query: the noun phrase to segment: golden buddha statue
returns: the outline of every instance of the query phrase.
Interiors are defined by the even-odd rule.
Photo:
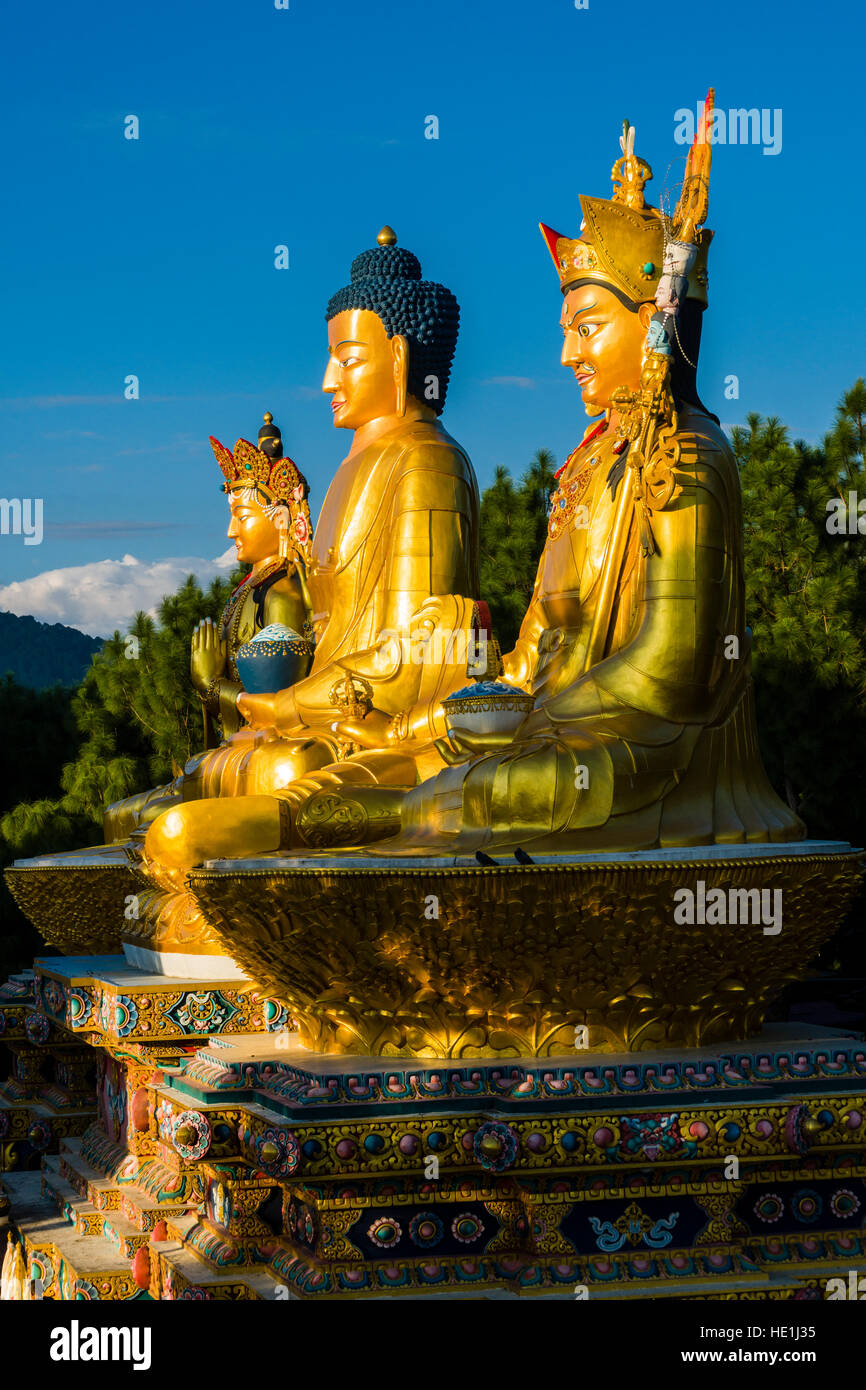
[[[229,540],[234,540],[238,562],[252,567],[231,595],[217,624],[205,617],[194,630],[191,641],[190,676],[202,704],[204,749],[215,749],[242,726],[237,701],[244,688],[237,665],[240,649],[264,630],[275,626],[303,637],[308,631],[310,614],[306,575],[312,545],[307,482],[291,459],[283,456],[282,436],[268,411],[258,433],[258,448],[240,438],[233,453],[212,436],[210,442],[224,478],[223,491],[227,494],[230,508]],[[173,782],[110,805],[104,815],[105,843],[121,842],[182,797],[182,777]],[[305,675],[311,662],[308,655],[292,663],[292,672]],[[190,776],[200,760],[200,754],[187,765],[186,776]]]
[[[704,124],[689,155],[682,193],[672,216],[646,205],[643,190],[651,167],[634,155],[634,130],[625,125],[611,200],[581,197],[585,226],[576,240],[541,227],[557,269],[562,293],[563,363],[574,372],[592,425],[560,471],[534,592],[514,651],[504,658],[504,680],[535,703],[516,733],[456,726],[435,747],[447,767],[412,786],[406,766],[384,779],[366,754],[355,755],[297,780],[281,794],[281,835],[263,798],[251,798],[237,820],[238,838],[209,837],[207,817],[188,829],[158,821],[148,836],[148,852],[181,870],[217,853],[241,856],[257,848],[323,848],[386,839],[376,853],[415,855],[532,848],[539,852],[622,850],[797,840],[805,834],[801,821],[771,790],[758,752],[745,618],[741,504],[736,463],[726,437],[697,395],[696,372],[711,233],[705,229],[711,151]],[[278,696],[272,713],[291,720],[300,710],[297,693]]]
[[[323,382],[337,428],[353,431],[351,447],[329,487],[314,534],[308,580],[316,654],[308,677],[269,695],[240,694],[236,706],[248,726],[187,768],[182,787],[184,805],[173,807],[148,834],[147,859],[155,869],[200,856],[262,852],[278,848],[286,832],[286,789],[299,778],[335,762],[382,795],[386,829],[398,828],[388,809],[420,776],[444,767],[434,741],[445,732],[441,700],[466,680],[468,670],[483,675],[495,653],[485,608],[478,600],[478,489],[467,453],[440,426],[460,318],[457,301],[446,287],[422,280],[418,258],[397,245],[393,229],[384,227],[375,248],[355,257],[350,284],[332,297],[327,308],[329,359]]]

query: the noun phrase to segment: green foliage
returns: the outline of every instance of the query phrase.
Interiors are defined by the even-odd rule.
[[[548,449],[540,449],[519,484],[515,485],[505,467],[497,467],[494,482],[482,495],[480,513],[480,579],[481,595],[490,607],[494,630],[504,653],[513,648],[532,594],[537,567],[547,532],[549,496],[555,485],[553,456]]]
[[[748,620],[754,632],[753,661],[761,748],[771,780],[805,819],[811,835],[863,841],[866,836],[866,783],[852,772],[866,761],[866,649],[863,642],[866,613],[866,542],[862,536],[828,532],[828,502],[837,496],[847,502],[851,489],[866,499],[866,466],[863,455],[866,384],[860,379],[839,404],[835,426],[816,450],[801,442],[791,444],[779,420],[749,416],[746,429],[734,431],[733,444],[740,466],[743,495]]]
[[[66,840],[78,834],[81,845],[99,840],[103,810],[111,802],[171,779],[200,747],[202,730],[201,707],[189,678],[189,651],[193,626],[203,616],[218,617],[236,579],[214,581],[204,593],[191,575],[177,592],[162,601],[157,621],[142,613],[137,614],[126,637],[117,632],[105,642],[72,700],[71,710],[77,732],[77,746],[70,747],[60,775],[60,793],[51,812],[49,801],[27,802],[15,808],[0,823],[3,836],[19,856],[55,847],[54,836]]]
[[[9,677],[0,685],[0,727],[3,731],[5,779],[0,798],[0,867],[15,859],[85,846],[102,841],[102,816],[106,804],[170,779],[201,746],[202,727],[201,706],[188,677],[190,642],[194,624],[203,616],[218,617],[240,573],[225,580],[215,580],[204,593],[192,576],[161,604],[157,621],[139,612],[125,638],[116,632],[99,651],[75,693],[59,687],[42,693],[28,690]],[[0,978],[27,962],[38,948],[38,938],[13,903],[5,884],[0,892]]]
[[[80,743],[80,737],[73,713],[73,690],[58,684],[50,689],[35,691],[20,684],[10,672],[0,682],[0,731],[3,775],[0,779],[0,815],[22,799],[49,795],[57,789],[59,768],[66,757],[75,754]]]

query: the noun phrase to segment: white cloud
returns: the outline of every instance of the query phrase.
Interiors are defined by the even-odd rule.
[[[180,557],[142,563],[129,553],[120,560],[107,560],[47,571],[27,579],[0,586],[0,609],[22,616],[29,615],[43,622],[60,623],[77,628],[92,636],[108,637],[116,629],[125,631],[137,611],[142,610],[155,616],[160,600],[175,591],[192,572],[203,586],[216,577],[225,577],[236,564],[236,549],[232,546],[217,558]]]

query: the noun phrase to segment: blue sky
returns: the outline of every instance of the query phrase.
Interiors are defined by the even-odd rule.
[[[593,0],[581,11],[569,0],[401,0],[291,0],[287,11],[266,0],[120,4],[18,6],[7,22],[3,90],[6,211],[1,226],[5,313],[0,391],[0,496],[42,496],[46,532],[41,546],[0,535],[0,606],[103,631],[134,607],[136,581],[144,608],[196,558],[211,562],[225,551],[226,506],[206,437],[254,437],[264,409],[273,410],[289,451],[311,481],[313,517],[349,439],[334,428],[320,386],[325,363],[324,304],[386,221],[420,258],[425,275],[452,287],[462,307],[461,332],[444,423],[469,451],[483,488],[499,463],[519,474],[542,445],[562,459],[583,433],[585,419],[572,375],[560,366],[559,289],[537,222],[577,234],[580,192],[607,196],[623,116],[637,127],[637,149],[654,167],[651,201],[682,172],[685,150],[674,142],[675,111],[695,105],[713,82],[718,106],[782,110],[782,150],[766,156],[759,144],[715,147],[709,224],[716,229],[701,369],[703,398],[729,424],[753,410],[782,417],[795,436],[819,439],[843,390],[865,371],[860,268],[866,194],[855,164],[862,138],[863,13],[839,1],[698,6],[676,40],[662,35],[662,10],[634,0]],[[139,376],[140,400],[123,400],[124,378]],[[273,268],[277,244],[289,245],[290,269]],[[439,118],[439,140],[424,139],[425,116]],[[139,140],[124,139],[124,117],[140,120]],[[739,400],[723,397],[728,374],[739,377]]]

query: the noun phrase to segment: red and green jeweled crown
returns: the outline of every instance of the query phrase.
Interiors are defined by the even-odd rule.
[[[273,458],[245,439],[238,439],[233,452],[211,435],[210,443],[225,480],[224,491],[230,493],[238,489],[254,487],[269,505],[286,505],[290,514],[288,533],[293,543],[306,561],[310,559],[312,537],[310,515],[307,499],[308,488],[306,480],[294,462],[288,457]]]

